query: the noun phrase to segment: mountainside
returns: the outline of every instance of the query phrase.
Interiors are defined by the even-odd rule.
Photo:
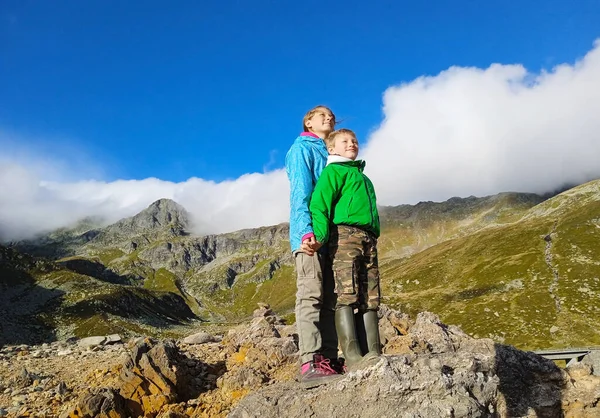
[[[444,242],[406,259],[388,263],[381,269],[387,302],[408,312],[432,311],[440,315],[443,321],[461,326],[466,332],[530,349],[545,347],[600,345],[600,308],[597,302],[600,294],[600,181],[593,181],[562,193],[530,209],[516,222],[487,228],[466,236]]]
[[[455,197],[443,202],[421,202],[415,205],[404,205],[382,208],[380,215],[382,226],[382,235],[379,241],[379,251],[386,259],[393,259],[410,256],[439,243],[446,240],[470,234],[489,226],[509,223],[519,219],[525,211],[546,199],[540,195],[524,193],[502,193],[481,198],[473,197],[463,198]]]
[[[577,233],[579,222],[592,222],[580,208],[589,208],[589,217],[600,200],[595,190],[599,184],[593,182],[565,192],[549,200],[533,194],[507,193],[481,198],[455,198],[439,203],[432,202],[381,208],[382,234],[379,245],[384,301],[412,313],[428,310],[440,315],[445,322],[460,324],[468,332],[529,348],[594,343],[595,337],[578,338],[579,328],[566,332],[563,324],[572,320],[577,324],[594,326],[593,309],[587,305],[598,290],[592,282],[576,288],[589,289],[571,292],[574,270],[584,269],[587,274],[595,274],[593,260],[600,260],[594,249],[581,249],[577,256],[571,254],[589,234]],[[134,302],[131,297],[166,297],[190,310],[176,321],[176,328],[164,322],[156,332],[177,332],[177,326],[195,319],[226,324],[248,317],[258,302],[269,303],[275,311],[292,319],[296,287],[286,224],[215,235],[195,236],[189,233],[189,217],[185,209],[173,201],[161,199],[136,215],[105,227],[90,224],[90,229],[64,230],[36,240],[18,243],[11,249],[54,258],[53,267],[62,273],[66,282],[93,283],[89,288],[100,285],[102,292],[89,292],[86,303],[114,319],[107,322],[97,316],[91,327],[61,328],[60,335],[92,336],[100,326],[105,334],[111,332],[140,332],[139,319],[155,308],[159,318],[162,314],[157,305]],[[45,275],[34,269],[25,270],[33,284],[47,279]],[[112,306],[127,306],[128,310],[115,310]],[[151,325],[144,331],[152,336]],[[556,315],[558,304],[562,314]]]
[[[171,292],[143,289],[127,278],[112,274],[102,274],[103,270],[88,266],[87,274],[82,274],[69,267],[69,263],[53,262],[25,255],[0,245],[0,344],[39,343],[60,338],[118,332],[143,334],[148,333],[155,334],[162,328],[189,323],[195,316],[181,296]],[[81,263],[90,263],[84,259]]]
[[[23,251],[43,258],[34,259],[49,265],[53,272],[51,276],[21,262],[17,268],[8,270],[2,276],[13,277],[27,276],[31,288],[49,288],[66,296],[52,298],[53,304],[42,302],[29,311],[30,317],[59,308],[70,314],[78,312],[78,317],[68,316],[75,326],[67,321],[53,321],[57,334],[82,336],[113,332],[161,335],[166,327],[173,332],[186,332],[172,326],[186,324],[190,320],[237,321],[251,314],[257,302],[268,300],[281,311],[293,310],[295,287],[288,241],[288,228],[286,224],[201,237],[188,235],[189,217],[185,209],[173,201],[161,199],[136,215],[103,228],[97,227],[82,231],[80,222],[75,228],[61,230],[35,240],[18,243],[11,248],[2,248],[16,257]],[[69,292],[73,286],[87,290],[84,295],[87,301],[73,301]],[[148,314],[164,319],[165,310],[173,312],[175,321],[149,321]],[[57,274],[61,277],[59,286],[52,282]],[[21,256],[33,260],[32,256],[24,254]],[[27,292],[25,287],[18,292]]]

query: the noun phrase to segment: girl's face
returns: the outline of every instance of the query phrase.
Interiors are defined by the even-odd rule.
[[[306,127],[323,138],[328,134],[333,131],[334,125],[334,117],[332,113],[327,109],[323,108],[319,108],[316,112],[311,118],[306,121]]]
[[[343,133],[336,136],[334,146],[330,146],[328,149],[329,153],[333,155],[337,155],[348,158],[354,160],[357,158],[359,149],[358,141],[355,137],[347,133]]]

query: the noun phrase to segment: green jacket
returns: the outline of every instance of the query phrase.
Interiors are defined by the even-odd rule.
[[[314,233],[317,241],[324,243],[329,239],[330,224],[341,224],[359,227],[368,231],[379,237],[380,233],[379,217],[376,204],[376,197],[373,184],[363,172],[366,163],[361,160],[349,160],[341,162],[342,157],[330,156],[328,162],[317,182],[311,198],[310,205]]]

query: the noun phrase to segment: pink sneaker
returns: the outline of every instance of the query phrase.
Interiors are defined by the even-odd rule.
[[[300,381],[303,387],[310,388],[334,381],[342,377],[331,366],[329,359],[320,354],[313,354],[313,360],[305,363],[301,365]]]

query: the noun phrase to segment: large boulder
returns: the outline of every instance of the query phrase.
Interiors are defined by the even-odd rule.
[[[339,380],[314,390],[305,390],[293,381],[265,387],[243,399],[231,412],[231,418],[243,418],[272,416],[301,417],[329,417],[333,416],[360,417],[403,416],[412,417],[447,417],[530,416],[562,417],[562,391],[568,382],[568,375],[553,363],[533,353],[526,353],[505,345],[495,344],[492,340],[471,338],[457,328],[444,325],[431,312],[419,315],[404,337],[409,341],[404,347],[407,353],[385,355],[374,365],[346,374]]]
[[[134,343],[131,352],[123,364],[116,388],[104,388],[100,390],[93,389],[81,397],[75,410],[66,415],[70,417],[89,417],[104,416],[114,418],[133,416],[155,417],[168,405],[197,398],[203,389],[204,382],[201,376],[206,375],[206,364],[183,355],[172,340],[167,340],[160,342],[148,338],[141,339]]]

